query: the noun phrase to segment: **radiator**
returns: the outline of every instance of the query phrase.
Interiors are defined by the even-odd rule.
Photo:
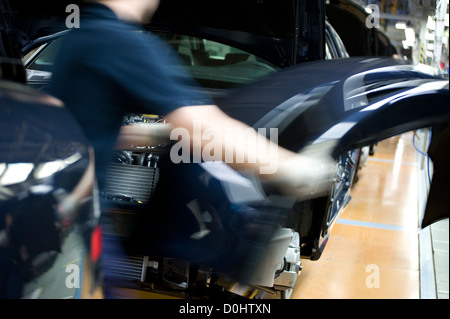
[[[146,203],[150,200],[159,177],[159,169],[150,167],[117,163],[110,163],[107,172],[106,186],[105,190],[108,197],[112,199],[128,200],[129,201]]]
[[[143,281],[143,275],[145,272],[146,261],[144,256],[128,256],[121,258],[113,258],[108,260],[111,271],[111,275],[117,278],[119,278],[134,281]]]

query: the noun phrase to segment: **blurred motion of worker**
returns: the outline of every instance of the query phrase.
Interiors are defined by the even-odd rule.
[[[86,1],[81,10],[80,28],[74,29],[66,36],[56,61],[50,90],[57,98],[61,99],[79,122],[95,149],[97,183],[101,191],[105,184],[105,169],[121,132],[119,141],[136,145],[144,145],[146,140],[150,141],[154,132],[143,126],[132,126],[122,129],[124,115],[131,113],[164,115],[168,127],[156,127],[160,134],[169,134],[170,129],[183,128],[189,132],[192,139],[196,138],[194,131],[194,121],[201,122],[202,130],[212,129],[224,133],[234,129],[249,129],[246,125],[229,117],[216,106],[209,97],[194,89],[196,84],[188,75],[169,67],[177,57],[175,52],[158,38],[142,29],[142,25],[149,22],[159,4],[159,0],[108,0]],[[253,148],[249,145],[239,145],[239,139],[231,143],[222,143],[223,155],[238,149],[245,152],[245,157],[255,160],[242,163],[230,163],[229,165],[239,171],[260,174],[261,165],[267,165],[267,161],[275,161],[278,169],[270,174],[259,175],[262,180],[279,188],[285,195],[295,197],[309,196],[313,192],[318,196],[330,186],[331,170],[327,169],[334,163],[326,151],[311,150],[306,153],[297,154],[278,147],[265,138],[268,147]],[[103,248],[106,257],[116,249],[120,252],[120,246],[110,246],[106,243]],[[110,295],[106,291],[106,297],[115,297]],[[105,281],[109,274],[105,271]]]

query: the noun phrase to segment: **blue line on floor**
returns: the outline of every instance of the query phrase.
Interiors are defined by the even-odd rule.
[[[411,230],[404,227],[393,225],[386,224],[376,223],[361,221],[346,219],[341,219],[341,218],[337,220],[337,223],[345,225],[357,226],[375,228],[387,230],[400,231],[406,231]]]

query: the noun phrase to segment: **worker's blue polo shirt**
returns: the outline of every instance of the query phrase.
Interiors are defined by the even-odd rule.
[[[171,68],[170,65],[182,64],[173,60],[179,58],[172,49],[156,36],[145,32],[140,26],[123,22],[108,8],[100,4],[92,4],[83,8],[79,29],[72,30],[65,38],[61,49],[56,60],[50,89],[52,94],[61,99],[79,122],[95,148],[97,171],[100,187],[103,181],[103,166],[109,159],[125,114],[130,113],[141,113],[165,115],[182,106],[211,104],[210,99],[194,89],[196,83],[178,68]]]

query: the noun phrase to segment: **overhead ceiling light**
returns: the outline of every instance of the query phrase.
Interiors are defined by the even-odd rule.
[[[435,20],[432,16],[428,16],[427,24],[427,28],[431,30],[435,30],[436,25],[436,21]]]
[[[415,32],[413,28],[405,28],[405,31],[406,41],[411,43],[415,43],[416,37]]]
[[[51,161],[53,162],[49,162],[39,165],[36,169],[34,173],[35,178],[39,179],[43,179],[49,177],[53,175],[64,168],[64,164],[63,161]]]
[[[416,41],[416,37],[414,29],[412,28],[407,27],[406,29],[405,27],[405,34],[406,40],[402,42],[405,49],[409,47],[413,47],[414,46]]]
[[[407,25],[406,26],[406,22],[397,22],[395,26],[397,29],[402,30],[406,29]]]
[[[13,164],[8,164],[2,175],[0,179],[0,186],[6,186],[21,183],[25,181],[35,166],[31,163],[15,163]]]

